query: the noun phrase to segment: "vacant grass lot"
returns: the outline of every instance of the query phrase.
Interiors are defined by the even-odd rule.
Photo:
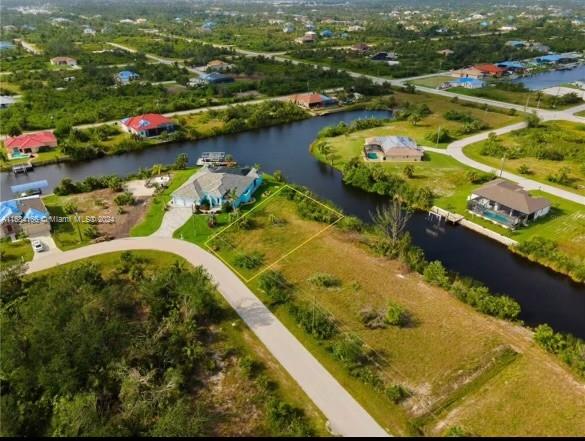
[[[514,91],[504,90],[489,86],[478,89],[468,89],[461,87],[450,88],[449,92],[465,95],[495,100],[525,106],[559,110],[573,107],[577,104],[555,104],[553,96],[542,94],[540,101],[536,91]]]
[[[564,121],[544,122],[541,128],[527,128],[519,131],[506,134],[499,137],[502,144],[508,151],[512,152],[518,150],[522,151],[533,148],[536,143],[546,149],[564,152],[567,157],[571,151],[572,157],[585,157],[582,151],[585,144],[585,125]],[[524,165],[530,169],[529,178],[541,182],[585,195],[585,163],[568,157],[564,160],[554,160],[540,159],[532,155],[514,159],[507,158],[504,163],[504,169],[512,173],[519,174],[519,168]],[[487,141],[483,141],[469,146],[465,148],[465,154],[471,158],[499,169],[501,165],[501,158],[484,155],[481,153]],[[564,185],[552,182],[547,179],[550,175],[557,175],[562,168],[567,168],[571,185]]]
[[[322,231],[327,225],[316,223],[307,224],[297,219],[295,206],[288,200],[275,188],[273,195],[267,198],[248,213],[223,230],[209,241],[209,245],[219,256],[223,260],[238,271],[244,278],[249,279],[257,274]],[[259,260],[253,264],[244,262],[241,259],[248,259],[255,255]],[[336,216],[336,220],[341,219],[342,215]]]
[[[454,80],[456,78],[446,75],[439,75],[441,76],[436,76],[425,78],[419,79],[412,81],[412,84],[420,86],[432,88],[436,88],[445,82],[449,82]]]
[[[578,381],[559,362],[535,346],[528,331],[518,326],[481,315],[443,290],[427,285],[418,274],[405,272],[401,263],[373,256],[363,245],[363,236],[333,227],[275,265],[293,286],[292,301],[312,305],[330,313],[343,331],[360,338],[376,354],[373,368],[387,384],[402,384],[413,395],[400,405],[394,404],[381,393],[351,375],[348,370],[332,358],[328,341],[320,343],[300,328],[285,307],[275,306],[261,289],[259,280],[255,279],[249,284],[262,300],[269,304],[283,322],[381,424],[395,435],[443,433],[445,429],[457,424],[478,435],[508,434],[515,435],[531,435],[549,427],[551,433],[580,434],[585,430],[585,395],[583,387],[573,387]],[[276,227],[258,222],[249,230],[234,230],[230,241],[247,245],[253,236],[255,249],[269,249],[284,254],[289,249],[288,236],[302,233],[305,237],[327,225],[301,218],[295,212],[294,201],[283,200],[279,205],[279,214],[286,213],[286,223]],[[368,329],[360,322],[360,312],[365,309],[384,312],[391,301],[407,309],[410,317],[409,324],[402,328],[388,326],[383,329]],[[546,407],[532,399],[539,390],[547,390],[549,400],[558,403],[554,418],[550,418]],[[516,369],[524,375],[513,378],[513,386],[493,387],[509,369]],[[522,410],[517,413],[492,411],[489,406],[497,400],[505,404],[512,402]],[[327,274],[338,281],[334,287],[325,288],[310,281],[316,274]],[[469,409],[471,417],[459,421],[452,416]],[[480,417],[489,410],[491,419]],[[537,427],[532,426],[534,418],[539,421]],[[470,405],[470,397],[478,398]],[[528,369],[539,369],[537,374]]]

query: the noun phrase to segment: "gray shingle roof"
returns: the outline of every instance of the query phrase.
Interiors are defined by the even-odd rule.
[[[228,171],[224,169],[219,169],[215,170],[205,167],[194,175],[178,189],[172,194],[176,196],[196,201],[200,200],[203,196],[208,195],[218,198],[222,197],[234,190],[237,198],[242,194],[258,176],[254,168],[244,175],[242,169],[233,169]]]
[[[525,214],[530,214],[547,207],[551,205],[547,199],[533,197],[525,190],[517,184],[501,179],[496,179],[473,191],[473,194],[483,197]]]

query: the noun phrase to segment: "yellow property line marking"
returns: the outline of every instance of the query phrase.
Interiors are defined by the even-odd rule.
[[[310,196],[302,192],[287,184],[285,184],[274,193],[261,202],[239,218],[235,220],[207,240],[204,245],[234,272],[247,283],[251,281],[308,243],[332,227],[337,223],[343,219],[345,215]],[[209,245],[209,243],[243,218],[252,214],[255,210],[259,208],[286,188],[290,189],[294,191],[334,213],[339,216],[339,218],[321,230],[316,233],[294,248],[286,253],[275,261],[263,268],[251,277],[247,278],[242,274]]]

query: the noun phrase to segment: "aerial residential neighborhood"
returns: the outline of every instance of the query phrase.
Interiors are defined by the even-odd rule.
[[[428,0],[285,1],[132,0],[122,3],[103,0],[4,0],[0,6],[0,353],[0,435],[14,437],[585,437],[585,9],[577,0],[495,2]]]

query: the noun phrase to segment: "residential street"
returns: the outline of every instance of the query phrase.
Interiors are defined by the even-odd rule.
[[[334,433],[344,436],[361,436],[376,437],[389,436],[378,424],[335,379],[303,346],[230,269],[218,259],[197,246],[187,242],[171,238],[147,237],[121,239],[92,245],[50,256],[40,256],[29,264],[28,273],[36,272],[74,261],[106,253],[129,250],[155,250],[173,253],[183,257],[192,264],[204,266],[217,284],[218,290],[268,349],[319,408],[327,418]]]

